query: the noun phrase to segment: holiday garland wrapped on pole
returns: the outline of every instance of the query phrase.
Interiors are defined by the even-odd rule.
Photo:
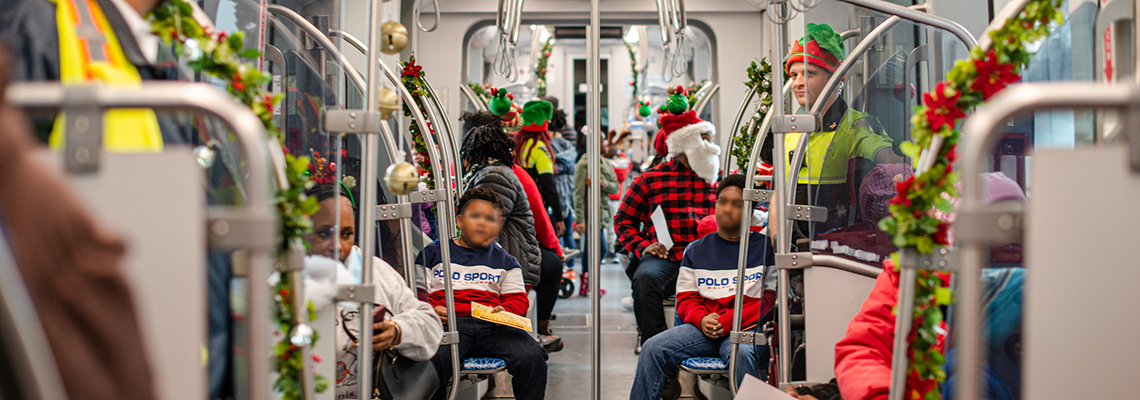
[[[553,35],[545,41],[541,47],[540,52],[535,69],[537,84],[537,97],[541,99],[546,96],[547,90],[547,81],[546,77],[547,71],[548,61],[551,55],[551,51],[553,46],[554,40]]]
[[[250,108],[261,120],[270,136],[282,144],[285,137],[274,123],[273,110],[282,99],[282,95],[273,95],[262,89],[271,79],[243,60],[259,58],[260,52],[255,49],[245,49],[244,32],[236,32],[229,35],[204,28],[194,19],[192,6],[183,0],[171,0],[160,5],[148,16],[155,34],[174,49],[175,54],[189,58],[188,65],[195,70],[226,82],[228,92]],[[314,373],[315,392],[323,392],[328,386],[328,380],[315,372],[301,371],[303,364],[301,348],[291,341],[292,333],[300,321],[294,319],[292,296],[303,295],[290,292],[292,282],[289,274],[282,274],[275,288],[275,312],[278,334],[282,339],[274,348],[278,376],[273,388],[286,400],[302,399],[302,373]],[[279,256],[288,252],[291,244],[305,241],[303,236],[311,230],[310,216],[318,210],[316,198],[308,198],[305,193],[313,184],[309,177],[309,158],[285,154],[285,172],[289,187],[278,192],[273,200],[280,213]],[[305,313],[310,321],[317,318],[310,302]],[[314,331],[307,346],[312,346],[320,336]],[[319,362],[320,358],[314,354],[312,359]]]
[[[415,102],[415,106],[423,110],[427,109],[422,99],[430,97],[429,93],[423,89],[424,83],[422,67],[414,63],[416,56],[412,55],[407,62],[400,62],[403,69],[401,82],[412,96]],[[420,169],[426,171],[422,178],[430,191],[435,189],[434,177],[428,157],[427,144],[423,137],[421,128],[416,120],[412,119],[408,129],[412,135],[415,151],[422,156],[418,160]],[[403,105],[404,116],[409,117],[414,116],[406,101]],[[424,121],[431,134],[436,133],[430,122]]]
[[[769,112],[772,102],[771,66],[764,57],[758,64],[754,61],[746,70],[749,80],[743,83],[748,87],[755,90],[759,98],[756,110],[752,118],[757,121],[762,121]],[[749,161],[754,142],[758,136],[760,127],[758,124],[749,132],[748,124],[744,124],[733,138],[733,144],[731,152],[731,156],[735,157],[739,172],[744,173]]]
[[[916,106],[912,122],[912,141],[902,143],[900,148],[914,163],[921,173],[896,184],[897,196],[890,200],[888,217],[879,222],[879,227],[891,235],[893,245],[899,248],[911,248],[923,254],[932,254],[936,247],[948,245],[948,224],[935,217],[935,210],[951,214],[953,206],[949,199],[959,195],[956,187],[959,177],[952,165],[957,158],[956,147],[961,135],[957,128],[965,114],[1020,78],[1019,74],[1028,63],[1031,55],[1026,46],[1048,36],[1050,27],[1063,23],[1062,0],[1033,0],[999,29],[989,33],[993,45],[985,51],[977,46],[971,50],[969,59],[959,61],[948,73],[945,81],[938,83],[932,91],[923,95],[923,105]],[[944,320],[940,306],[949,304],[951,297],[945,281],[933,272],[919,270],[915,288],[914,323],[909,337],[910,347],[906,399],[941,400],[940,383],[945,381],[944,359],[936,343],[935,326]],[[898,270],[898,252],[884,266]]]

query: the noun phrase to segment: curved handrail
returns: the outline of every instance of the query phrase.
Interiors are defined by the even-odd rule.
[[[1108,85],[1090,82],[1086,83],[1027,83],[1011,86],[998,94],[977,110],[965,123],[960,144],[963,149],[961,162],[963,187],[959,209],[959,218],[983,212],[987,208],[983,197],[981,176],[988,151],[993,148],[999,137],[1000,128],[1011,117],[1026,112],[1060,108],[1104,108],[1140,105],[1140,90],[1131,85]],[[988,261],[988,243],[965,235],[959,235],[960,272],[959,287],[959,301],[955,329],[959,358],[956,374],[958,383],[953,391],[964,400],[977,400],[982,387],[980,366],[984,360],[985,336],[983,332],[981,270]]]
[[[279,5],[271,4],[266,7],[268,12],[281,16],[293,23],[301,29],[312,38],[329,53],[334,56],[341,65],[348,67],[352,65],[334,43],[310,22],[302,16],[289,8]],[[357,87],[366,92],[367,84],[366,86],[364,77],[358,71],[353,68],[345,68],[348,72],[349,79],[351,79]]]
[[[246,214],[252,220],[276,220],[277,215],[271,202],[270,165],[265,127],[259,118],[247,107],[216,87],[202,83],[166,82],[146,82],[134,87],[114,87],[99,85],[79,85],[65,87],[55,83],[24,83],[11,85],[6,92],[7,101],[27,109],[60,109],[69,106],[73,99],[90,95],[96,106],[103,108],[148,108],[156,110],[193,110],[211,114],[229,125],[246,154],[248,176]],[[267,338],[270,331],[270,297],[268,285],[249,285],[247,294],[250,343],[248,364],[249,394],[251,399],[263,399],[271,397],[269,380],[271,353]],[[249,276],[267,276],[272,266],[271,247],[250,249]],[[73,93],[85,93],[81,97]]]
[[[812,267],[826,267],[844,271],[871,278],[876,278],[882,271],[882,267],[877,267],[838,256],[830,255],[812,255]]]
[[[978,41],[961,25],[954,21],[927,13],[922,11],[926,6],[921,4],[916,6],[906,7],[879,0],[839,0],[839,1],[898,17],[920,24],[942,29],[953,34],[969,47],[977,45]]]
[[[739,132],[740,124],[747,107],[755,93],[755,87],[749,89],[749,92],[738,113],[737,120],[733,127],[729,140],[725,147],[725,157],[722,162],[722,174],[726,176],[731,168],[731,152],[734,146],[733,141],[730,139]],[[767,134],[774,112],[770,112],[765,115],[760,126],[760,136],[756,140],[762,143]],[[784,97],[790,93],[792,86],[792,81],[788,81],[783,88]],[[751,119],[747,128],[749,132],[755,123],[755,119]]]
[[[693,108],[698,116],[701,115],[711,102],[712,97],[719,91],[720,87],[719,82],[718,84],[714,84],[711,88],[707,90],[703,97],[699,98]]]
[[[1003,27],[1008,19],[1017,15],[1021,10],[1031,0],[1010,0],[1000,11],[994,18],[980,36],[978,40],[977,44],[985,53],[989,50],[993,43],[990,33]]]
[[[469,102],[473,104],[477,111],[488,111],[487,106],[482,99],[477,96],[470,87],[464,84],[459,87],[461,91],[467,98]]]

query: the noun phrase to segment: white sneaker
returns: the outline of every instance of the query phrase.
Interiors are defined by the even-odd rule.
[[[626,309],[630,311],[634,310],[634,301],[632,297],[624,297],[621,301],[622,306]]]

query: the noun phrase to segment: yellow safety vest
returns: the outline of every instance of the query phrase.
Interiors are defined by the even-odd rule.
[[[877,152],[892,145],[891,139],[856,124],[866,118],[865,114],[849,109],[836,127],[823,127],[831,130],[811,133],[808,140],[807,153],[804,158],[804,164],[799,172],[798,182],[802,184],[838,184],[847,182],[849,160],[856,157],[866,158],[872,160]],[[801,133],[787,133],[785,137],[785,145],[790,154],[798,147]],[[787,158],[787,170],[790,176],[792,157]]]
[[[94,0],[50,0],[56,4],[56,21],[58,29],[60,58],[60,77],[63,85],[73,85],[97,82],[112,86],[138,86],[142,81],[137,69],[125,56],[111,26]],[[121,152],[157,152],[163,150],[163,142],[156,115],[151,109],[115,109],[106,111],[103,120],[103,145],[108,151]],[[62,149],[64,144],[64,117],[62,112],[55,121],[49,142],[54,149]]]

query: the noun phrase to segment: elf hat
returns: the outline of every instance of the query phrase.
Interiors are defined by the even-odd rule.
[[[547,127],[552,115],[553,108],[551,103],[540,100],[533,100],[526,103],[523,107],[521,116],[522,118],[522,125],[521,130],[531,132],[542,132],[547,131]]]
[[[785,71],[789,70],[790,65],[796,62],[805,62],[815,65],[833,73],[845,56],[844,46],[839,34],[835,32],[829,24],[816,24],[808,23],[805,30],[805,36],[795,42],[790,56],[785,65]]]

